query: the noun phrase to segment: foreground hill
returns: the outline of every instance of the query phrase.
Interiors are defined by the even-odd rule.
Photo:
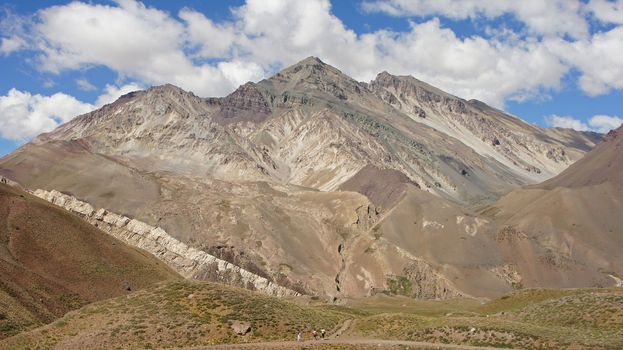
[[[370,83],[358,82],[312,56],[260,82],[245,84],[225,98],[201,98],[168,84],[132,93],[98,110],[82,115],[0,159],[0,173],[31,189],[58,190],[94,205],[162,229],[179,241],[303,293],[326,297],[361,296],[391,289],[395,281],[409,280],[413,288],[400,292],[419,298],[447,298],[461,295],[496,296],[522,286],[515,256],[507,256],[496,240],[502,229],[492,217],[479,217],[469,208],[490,204],[513,189],[550,179],[591,149],[601,136],[569,130],[539,128],[477,101],[466,101],[412,78],[381,73]],[[591,278],[578,280],[578,287],[613,281],[589,263]],[[553,270],[559,281],[573,278],[562,270]],[[544,277],[533,281],[534,286],[542,285]]]
[[[142,289],[156,282],[180,278],[177,274],[146,252],[129,247],[107,235],[73,215],[15,187],[0,183],[0,316],[0,339],[23,329],[50,322],[70,311],[91,302],[127,294],[131,291]]]
[[[476,300],[456,299],[444,302],[416,301],[403,298],[380,296],[348,301],[346,306],[331,306],[308,299],[283,299],[216,284],[183,281],[159,285],[130,295],[88,305],[49,325],[0,341],[2,349],[43,348],[72,349],[106,349],[183,348],[202,349],[202,345],[270,342],[254,346],[247,344],[242,349],[294,349],[307,348],[330,349],[354,349],[389,348],[440,348],[444,343],[505,348],[562,349],[617,349],[623,346],[623,291],[619,289],[569,290],[526,290],[483,304]],[[326,329],[328,340],[298,344],[293,341],[299,331],[307,341],[313,329]],[[385,343],[376,339],[393,340]]]

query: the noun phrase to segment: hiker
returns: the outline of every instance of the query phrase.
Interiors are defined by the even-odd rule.
[[[322,328],[320,332],[321,336],[321,339],[324,339],[325,338],[325,334],[326,332],[324,328],[323,329]]]
[[[300,330],[297,335],[297,342],[300,342],[302,340],[302,336]]]
[[[312,332],[312,333],[314,340],[317,340],[317,335],[318,335],[316,330],[314,329]]]

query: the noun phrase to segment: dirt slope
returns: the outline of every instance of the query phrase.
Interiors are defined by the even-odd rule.
[[[146,253],[129,247],[84,222],[79,218],[16,188],[0,183],[0,311],[6,319],[0,319],[2,330],[0,336],[5,336],[26,327],[55,319],[69,311],[90,302],[126,294],[161,281],[180,278],[179,276],[162,263]]]
[[[623,125],[619,128],[608,133],[602,142],[597,145],[591,152],[587,153],[584,157],[557,176],[535,187],[550,189],[557,187],[569,187],[574,188],[609,183],[617,187],[623,187]]]
[[[583,158],[568,169],[545,183],[513,191],[484,212],[498,223],[504,243],[501,247],[501,252],[521,266],[520,272],[524,278],[524,286],[594,286],[620,284],[623,273],[623,190],[623,146],[622,127],[608,135],[605,140]]]

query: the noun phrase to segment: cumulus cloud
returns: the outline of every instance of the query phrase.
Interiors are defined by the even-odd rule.
[[[462,97],[479,99],[499,107],[503,106],[504,100],[511,98],[520,99],[543,88],[555,89],[559,87],[561,77],[565,74],[568,68],[560,62],[559,58],[540,42],[523,42],[510,44],[493,40],[487,40],[476,36],[463,39],[457,37],[452,30],[441,27],[438,18],[419,24],[412,23],[410,32],[404,35],[377,39],[384,53],[383,64],[393,71],[402,74],[417,72],[416,76],[424,80]]]
[[[602,22],[606,23],[610,23],[623,24],[623,0],[610,1],[606,0],[592,0],[587,4],[587,9],[594,14],[595,18]]]
[[[410,74],[452,93],[467,98],[477,98],[501,108],[506,99],[532,95],[540,89],[556,89],[568,68],[540,42],[512,42],[497,40],[487,40],[481,37],[458,38],[452,30],[442,27],[438,18],[421,23],[412,22],[409,31],[399,32],[385,30],[359,35],[349,29],[336,17],[331,14],[329,1],[307,1],[302,4],[291,2],[270,2],[250,0],[234,12],[241,29],[236,46],[241,54],[245,54],[264,66],[278,66],[294,62],[308,55],[317,56],[359,80],[369,81],[380,71],[386,70],[396,74]]]
[[[554,52],[570,65],[578,69],[581,75],[579,81],[581,89],[589,95],[594,96],[604,94],[608,92],[612,89],[623,89],[623,25],[604,32],[597,33],[589,39],[576,41],[572,43],[567,42],[561,39],[550,40],[546,44],[552,52]]]
[[[551,127],[567,128],[572,129],[579,131],[588,131],[589,129],[588,125],[580,120],[576,118],[569,116],[565,116],[551,115],[545,117],[546,123]]]
[[[143,86],[137,83],[130,83],[119,87],[112,85],[106,85],[104,93],[97,98],[95,105],[98,108],[106,104],[112,103],[116,100],[121,96],[134,91],[143,90],[144,88]]]
[[[397,15],[424,16],[445,16],[456,19],[473,18],[491,19],[510,14],[526,25],[527,32],[519,34],[507,28],[499,35],[488,34],[459,37],[436,18],[411,22],[405,31],[380,30],[357,34],[331,13],[331,3],[327,0],[284,1],[274,0],[247,0],[243,5],[233,8],[231,19],[217,22],[192,9],[184,8],[176,16],[133,0],[119,0],[109,5],[76,2],[42,9],[32,19],[20,21],[31,23],[19,34],[27,38],[28,48],[38,53],[39,70],[55,73],[100,65],[108,67],[124,79],[128,78],[146,85],[171,83],[202,96],[223,96],[247,81],[257,81],[292,63],[311,55],[317,56],[359,80],[369,81],[380,71],[414,76],[464,98],[477,98],[500,108],[508,99],[521,100],[538,97],[560,87],[561,80],[571,68],[580,71],[580,87],[590,95],[604,94],[613,89],[623,89],[623,26],[592,35],[588,30],[586,12],[606,18],[617,8],[613,3],[602,4],[597,0],[585,5],[578,0],[528,1],[387,0],[367,1],[362,6],[370,11],[381,11]]]
[[[189,41],[200,48],[199,56],[212,58],[218,58],[227,57],[236,39],[236,33],[233,23],[216,24],[203,14],[189,9],[182,9],[178,16],[186,22],[188,37]]]
[[[57,93],[50,96],[44,96],[37,94],[33,95],[28,92],[12,89],[4,96],[0,96],[0,136],[6,139],[18,141],[22,141],[37,135],[42,132],[49,131],[61,123],[68,121],[78,114],[86,113],[91,110],[94,106],[79,101],[73,97],[62,93]]]
[[[505,0],[371,0],[363,2],[362,9],[371,12],[382,12],[396,16],[443,16],[454,19],[474,19],[482,17],[492,19],[508,14],[514,15],[519,21],[524,23],[530,32],[541,35],[554,35],[567,34],[577,38],[586,36],[588,32],[588,26],[581,12],[582,2],[575,0],[552,0],[546,1],[538,0],[509,1]]]
[[[40,70],[56,73],[65,70],[80,69],[95,65],[103,65],[123,75],[151,84],[173,83],[203,95],[222,95],[248,80],[261,78],[264,74],[254,63],[230,59],[227,65],[196,64],[185,51],[188,41],[206,40],[206,33],[211,40],[206,46],[211,48],[217,43],[225,43],[220,48],[212,51],[217,56],[228,47],[223,28],[214,25],[212,31],[208,31],[211,22],[195,13],[185,10],[180,15],[187,21],[186,25],[165,12],[132,0],[119,0],[115,6],[75,2],[62,6],[55,6],[39,11],[32,28],[34,47],[40,54],[38,61]],[[205,46],[200,53],[210,53]]]
[[[370,80],[379,72],[385,70],[398,74],[410,74],[461,97],[479,99],[499,107],[509,98],[519,99],[539,94],[540,90],[555,89],[568,68],[540,41],[501,40],[476,36],[459,39],[451,29],[441,27],[439,20],[434,19],[421,23],[411,23],[409,31],[399,32],[383,30],[358,35],[331,13],[331,3],[327,0],[291,1],[248,0],[241,6],[233,9],[233,20],[217,24],[203,14],[187,8],[181,10],[176,19],[167,13],[131,0],[119,0],[116,5],[103,5],[75,2],[43,9],[34,18],[30,32],[32,49],[39,53],[39,69],[55,73],[66,70],[84,69],[94,65],[103,65],[117,72],[122,77],[129,77],[146,85],[172,83],[203,96],[223,96],[243,83],[261,79],[283,67],[311,55],[317,56],[359,80]]]
[[[25,42],[22,38],[15,36],[11,37],[6,37],[1,39],[0,46],[0,53],[4,55],[8,55],[23,48],[27,46]]]
[[[21,142],[31,138],[41,133],[50,131],[60,124],[67,122],[77,116],[91,111],[115,100],[122,95],[129,92],[144,89],[141,85],[131,83],[120,87],[107,85],[103,94],[98,97],[95,104],[82,102],[71,96],[60,92],[49,96],[40,95],[14,89],[9,90],[7,94],[0,97],[0,137],[7,139]]]
[[[551,115],[545,117],[546,122],[550,127],[570,128],[579,131],[592,131],[602,133],[606,133],[611,130],[618,128],[623,123],[623,119],[617,116],[597,115],[590,118],[587,123],[584,122],[577,118],[570,116],[565,116]]]
[[[603,133],[613,130],[617,128],[623,124],[623,118],[615,116],[600,115],[596,115],[589,120],[589,124],[592,130]]]

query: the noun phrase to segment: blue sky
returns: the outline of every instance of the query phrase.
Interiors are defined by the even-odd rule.
[[[139,2],[134,0],[73,2],[49,1],[0,2],[0,155],[6,154],[38,134],[113,100],[123,93],[157,84],[172,83],[204,97],[225,95],[246,81],[257,81],[312,54],[359,80],[368,81],[384,69],[395,74],[409,74],[466,99],[477,98],[540,126],[556,126],[605,132],[623,122],[623,1],[593,0],[505,1],[475,0],[358,0],[336,1],[321,0],[171,1],[164,0]]]

